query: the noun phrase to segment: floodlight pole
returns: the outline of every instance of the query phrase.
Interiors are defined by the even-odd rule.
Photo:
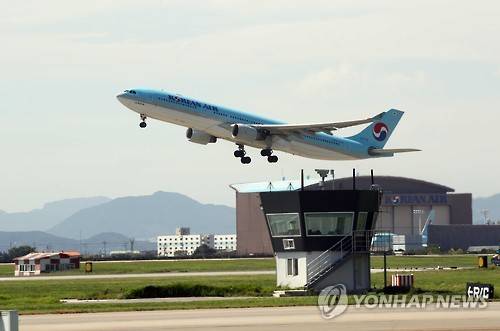
[[[387,287],[387,251],[384,251],[383,257],[384,257],[384,287],[384,291]]]
[[[301,169],[301,191],[304,191],[304,169]]]

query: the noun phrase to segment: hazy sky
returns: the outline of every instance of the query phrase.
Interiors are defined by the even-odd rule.
[[[296,177],[302,167],[312,174],[314,168],[335,168],[339,176],[348,176],[354,166],[364,175],[373,167],[377,174],[409,176],[437,182],[480,197],[500,192],[500,132],[500,3],[495,1],[112,1],[12,1],[0,10],[0,152],[0,209],[13,212],[40,207],[44,202],[66,198],[99,195],[114,196],[149,194],[160,190],[184,193],[203,202],[234,205],[234,193],[228,187],[229,183]],[[131,87],[161,88],[211,102],[291,122],[343,121],[371,116],[393,107],[407,111],[387,147],[417,147],[425,151],[388,159],[348,162],[316,161],[279,153],[280,163],[270,164],[254,149],[247,150],[253,158],[251,166],[245,166],[233,157],[234,146],[225,140],[205,147],[187,142],[184,128],[151,120],[146,130],[140,129],[138,115],[124,108],[114,97],[118,92]]]

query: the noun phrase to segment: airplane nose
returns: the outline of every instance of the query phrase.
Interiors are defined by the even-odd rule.
[[[116,95],[117,100],[122,104],[125,106],[127,106],[127,98],[125,97],[126,93],[120,93]]]

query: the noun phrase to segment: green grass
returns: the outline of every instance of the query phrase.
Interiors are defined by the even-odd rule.
[[[190,272],[229,271],[248,271],[275,270],[275,262],[274,258],[265,258],[263,259],[244,259],[222,260],[174,260],[115,262],[93,262],[93,274],[115,274],[138,273]],[[388,268],[433,267],[441,266],[448,267],[477,267],[477,256],[473,255],[442,255],[440,256],[387,256]],[[14,265],[1,264],[0,267],[0,277],[12,277],[14,272]],[[372,268],[383,268],[383,256],[372,256]],[[52,274],[53,276],[64,275],[68,275],[85,274],[83,262],[80,270],[75,270]]]
[[[428,268],[441,266],[444,267],[477,267],[478,259],[476,255],[444,255],[434,256],[387,256],[387,264],[388,268],[411,268],[409,267],[418,268]],[[383,268],[383,256],[372,256],[371,261],[371,268]]]
[[[134,289],[125,294],[125,298],[129,299],[146,298],[160,298],[183,297],[236,297],[234,296],[245,297],[268,296],[272,293],[269,289],[266,293],[261,287],[248,284],[235,284],[220,286],[196,284],[182,283],[174,283],[176,284],[158,286],[152,285],[148,285],[140,288]]]
[[[204,260],[170,260],[118,262],[93,262],[93,272],[90,274],[116,274],[139,273],[155,273],[178,272],[198,272],[221,271],[250,271],[275,270],[275,262],[274,258],[267,258],[263,259],[252,259]],[[54,276],[85,274],[84,262],[82,262],[80,269],[50,274]],[[0,276],[13,276],[14,272],[14,265],[0,265]]]
[[[14,265],[12,264],[0,264],[0,277],[13,276],[14,274]]]
[[[273,298],[269,296],[276,287],[275,276],[271,275],[252,276],[194,277],[104,279],[53,280],[0,282],[0,309],[14,309],[19,310],[21,314],[114,311],[176,309],[247,307],[316,305],[316,297],[282,298]],[[142,303],[110,304],[63,304],[58,300],[65,299],[110,299],[123,298],[133,291],[149,285],[154,286],[167,287],[178,286],[177,283],[189,288],[196,285],[208,287],[224,288],[233,287],[237,288],[258,289],[262,297],[217,301]],[[415,284],[420,293],[441,294],[464,294],[466,282],[475,282],[490,283],[500,289],[500,268],[483,269],[415,272]],[[383,273],[372,274],[372,281],[374,286],[379,289],[383,287]],[[494,298],[500,298],[498,291]]]
[[[258,276],[251,276],[195,277],[149,278],[103,279],[51,280],[29,281],[18,281],[0,282],[0,309],[17,309],[22,313],[32,313],[42,311],[58,312],[63,311],[87,311],[86,305],[70,305],[59,303],[60,299],[111,299],[122,298],[133,290],[149,285],[160,286],[166,286],[176,284],[196,284],[210,286],[239,286],[250,283],[253,287],[260,287],[262,292],[270,295],[275,287],[275,276]]]
[[[500,288],[500,268],[496,267],[485,269],[450,270],[424,271],[413,272],[414,276],[414,287],[426,293],[435,294],[439,293],[448,294],[465,294],[466,283],[470,282],[487,283],[491,284],[496,288]],[[384,282],[383,273],[372,274],[372,286],[379,289],[383,288]],[[500,295],[499,291],[495,291],[495,299],[499,299]],[[388,273],[388,285],[390,285],[390,281],[392,273]]]

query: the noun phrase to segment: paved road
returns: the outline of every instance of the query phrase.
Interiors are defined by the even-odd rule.
[[[330,331],[355,330],[441,330],[500,330],[500,303],[493,303],[487,309],[475,310],[417,310],[395,309],[361,309],[349,308],[347,312],[332,320],[322,320],[316,307],[259,308],[241,309],[223,309],[131,312],[109,313],[20,316],[20,329],[28,331],[50,330],[81,331],[88,331],[97,330],[101,331],[114,330],[126,331],[145,330],[178,330],[182,329],[210,331],[231,330],[248,331],[252,330],[265,331],[326,330]]]
[[[152,278],[175,277],[193,277],[216,276],[235,276],[258,275],[275,275],[275,271],[225,271],[223,272],[173,272],[159,273],[117,274],[79,275],[70,275],[64,276],[60,275],[54,276],[43,276],[21,277],[10,277],[0,278],[0,282],[11,281],[26,281],[49,280],[63,280],[86,279],[106,279],[129,278]]]

